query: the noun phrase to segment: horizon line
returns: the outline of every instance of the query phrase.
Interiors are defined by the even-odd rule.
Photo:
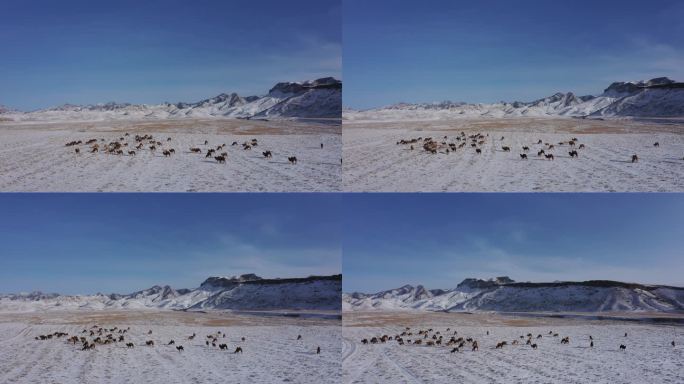
[[[110,104],[120,105],[141,106],[150,106],[167,104],[171,104],[171,105],[183,103],[188,104],[193,104],[213,98],[222,95],[232,95],[234,94],[241,97],[256,97],[261,98],[267,96],[272,88],[281,83],[296,83],[301,84],[306,82],[329,78],[342,82],[342,76],[328,75],[330,76],[317,77],[305,80],[295,81],[277,81],[266,93],[260,94],[248,94],[249,92],[242,94],[247,94],[247,96],[241,96],[237,91],[229,92],[221,92],[213,96],[195,101],[179,101],[171,102],[167,100],[151,103],[136,103],[125,101],[118,101],[114,100],[94,102],[83,104],[77,104],[66,101],[61,103],[30,110],[23,110],[12,106],[3,102],[0,102],[0,106],[8,107],[11,112],[32,113],[56,108],[64,106],[76,106],[81,107],[98,106],[102,106]]]
[[[168,287],[177,291],[179,290],[188,289],[190,290],[198,288],[203,284],[200,283],[199,287],[189,288],[174,288],[168,284],[154,284],[146,288],[139,289],[129,293],[128,294],[115,292],[105,293],[101,292],[89,293],[65,294],[57,292],[50,292],[41,290],[37,290],[13,292],[0,292],[0,295],[19,295],[37,293],[49,295],[70,296],[93,296],[100,295],[104,296],[113,295],[126,295],[149,289],[156,287],[165,288],[163,287]],[[228,279],[245,275],[253,274],[260,278],[260,280],[252,280],[250,281],[273,280],[285,280],[300,279],[323,278],[329,278],[339,276],[342,278],[342,273],[327,274],[319,275],[311,275],[303,277],[262,277],[253,273],[247,273],[234,276],[208,276],[203,282],[211,278],[223,278]]]
[[[361,112],[379,109],[383,109],[389,107],[402,104],[415,105],[435,105],[443,103],[449,103],[469,105],[473,105],[484,104],[488,105],[495,104],[510,104],[518,102],[523,103],[528,103],[540,100],[558,94],[572,94],[578,97],[584,97],[589,96],[598,97],[605,92],[607,88],[616,83],[630,83],[635,84],[639,82],[645,82],[662,78],[666,78],[670,80],[675,84],[684,84],[684,82],[678,81],[673,79],[668,76],[659,76],[649,79],[622,81],[614,81],[600,92],[596,94],[592,93],[583,95],[579,95],[573,91],[558,91],[548,96],[540,97],[529,101],[517,100],[508,101],[504,100],[485,102],[474,102],[459,100],[446,99],[439,101],[435,100],[431,101],[398,101],[387,104],[378,105],[373,107],[357,108],[345,103],[343,97],[343,109],[348,109]]]

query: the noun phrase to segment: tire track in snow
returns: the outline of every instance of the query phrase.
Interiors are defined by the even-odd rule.
[[[356,351],[356,343],[353,341],[347,338],[343,338],[342,362],[343,364],[349,357],[353,356]]]
[[[387,354],[387,348],[382,349],[382,357],[389,362],[399,370],[405,377],[409,379],[407,382],[418,383],[423,383],[420,379],[405,367],[399,364],[392,358]]]

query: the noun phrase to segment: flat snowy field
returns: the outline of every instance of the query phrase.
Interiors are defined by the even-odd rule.
[[[345,312],[344,319],[342,356],[343,362],[343,383],[608,383],[684,383],[684,329],[680,326],[644,325],[611,321],[575,321],[555,319],[503,318],[496,315],[440,314],[418,314],[414,317],[403,313],[383,324],[376,320],[369,320],[370,313],[358,314],[350,320]],[[450,353],[453,347],[441,346],[407,345],[401,346],[394,341],[372,345],[359,342],[364,338],[379,337],[385,334],[392,336],[402,333],[406,326],[411,327],[414,334],[403,339],[416,339],[417,330],[433,328],[430,336],[439,330],[447,342],[455,330],[458,337],[472,338],[478,341],[480,351],[471,351],[467,344],[460,352]],[[524,344],[526,340],[518,337],[529,333],[534,335],[532,342],[538,345],[537,351]],[[570,336],[570,344],[560,344],[560,338]],[[494,349],[501,340],[509,343],[501,349]],[[594,337],[594,348],[589,347],[589,335]],[[680,345],[673,348],[670,344],[675,337]],[[516,339],[522,341],[522,345],[510,345]],[[558,338],[548,334],[549,330],[558,333]],[[625,351],[618,349],[621,343],[627,346]],[[537,334],[542,334],[542,339],[536,339]],[[373,326],[363,326],[370,321]]]
[[[0,383],[183,383],[287,383],[339,382],[341,378],[341,329],[339,320],[304,320],[268,317],[257,317],[163,311],[107,312],[74,312],[22,315],[0,314]],[[134,342],[135,348],[127,348],[124,343],[97,345],[94,350],[82,351],[80,343],[73,345],[65,340],[72,335],[82,336],[81,331],[94,325],[105,327],[131,328],[125,335],[125,342]],[[218,330],[226,334],[225,339],[220,335],[216,344],[227,343],[228,351],[205,345],[206,335],[217,335]],[[35,336],[57,332],[68,332],[70,336],[42,341],[34,340]],[[184,347],[184,352],[178,352],[174,345],[167,345],[170,340]],[[241,346],[245,353],[233,354],[236,346]],[[155,346],[145,346],[146,340],[154,340]],[[321,346],[321,355],[316,354],[317,346]],[[194,332],[197,336],[192,340],[187,340]],[[302,335],[302,339],[297,341],[297,335]]]
[[[666,120],[662,122],[625,120],[585,120],[566,118],[510,118],[506,119],[472,119],[399,122],[344,121],[343,140],[343,190],[348,191],[426,192],[453,191],[528,192],[533,191],[586,192],[597,191],[684,191],[684,125]],[[462,130],[467,136],[479,133],[487,136],[479,154],[469,144],[448,154],[443,148],[435,155],[422,150],[422,142],[410,151],[410,145],[397,145],[398,140],[431,137],[441,143],[447,135],[446,142],[462,143],[456,140]],[[587,148],[577,149],[579,158],[570,158],[568,144],[558,145],[561,141],[566,141],[575,138]],[[536,155],[545,146],[536,142],[555,144],[555,149],[545,152],[554,154],[554,161]],[[522,146],[529,146],[528,160],[521,160]],[[633,164],[630,157],[635,153],[640,160]],[[511,152],[504,152],[501,146],[510,146]],[[659,141],[660,147],[652,146]]]
[[[332,123],[292,121],[265,121],[209,119],[196,120],[117,121],[38,123],[0,123],[0,191],[65,191],[69,192],[118,191],[171,191],[175,192],[200,191],[281,192],[306,191],[338,191],[341,187],[341,125]],[[64,146],[70,141],[97,139],[101,146],[122,137],[127,144],[122,155],[89,152],[90,145]],[[135,134],[142,135],[149,134],[162,143],[162,147],[152,153],[146,140],[144,150],[136,150]],[[226,147],[214,154],[229,153],[225,164],[219,164],[213,158],[205,158],[206,150],[225,143]],[[235,141],[241,144],[254,138],[258,139],[258,146],[244,151],[241,145],[230,146]],[[172,148],[177,152],[170,157],[164,157],[162,150]],[[297,165],[288,163],[288,156],[297,156]],[[269,149],[274,157],[266,159],[261,153]],[[202,154],[190,153],[191,146],[202,149]],[[134,149],[135,156],[127,154]],[[77,146],[81,153],[75,154]]]

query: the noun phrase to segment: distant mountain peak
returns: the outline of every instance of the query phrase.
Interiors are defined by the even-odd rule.
[[[461,289],[464,288],[478,289],[489,288],[501,285],[513,283],[515,281],[507,276],[503,276],[501,277],[491,278],[486,280],[474,278],[467,278],[457,285],[457,288]]]
[[[222,277],[216,276],[207,278],[202,284],[203,285],[207,284],[208,285],[215,285],[218,283],[237,283],[249,281],[262,280],[262,278],[252,273],[237,275],[226,277]]]
[[[415,299],[425,299],[430,298],[433,296],[431,292],[427,290],[424,286],[420,285],[417,285],[415,289],[413,296]]]
[[[269,90],[269,96],[282,97],[288,97],[303,93],[311,89],[341,89],[342,82],[332,77],[323,78],[302,82],[281,82],[277,84]]]
[[[658,77],[646,81],[644,80],[624,82],[613,82],[609,87],[604,90],[604,94],[611,95],[619,95],[633,93],[638,91],[645,87],[649,87],[661,85],[667,85],[676,83],[675,81],[670,79],[667,77]]]
[[[0,105],[0,114],[16,112],[19,112],[13,109],[8,107],[1,104]]]

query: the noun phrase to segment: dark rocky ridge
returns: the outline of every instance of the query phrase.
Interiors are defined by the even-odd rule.
[[[231,278],[221,277],[211,277],[205,280],[199,287],[233,287],[239,284],[261,284],[268,285],[277,284],[306,283],[316,281],[342,281],[342,274],[325,276],[311,276],[303,278],[284,278],[264,279],[254,274],[249,274]]]

